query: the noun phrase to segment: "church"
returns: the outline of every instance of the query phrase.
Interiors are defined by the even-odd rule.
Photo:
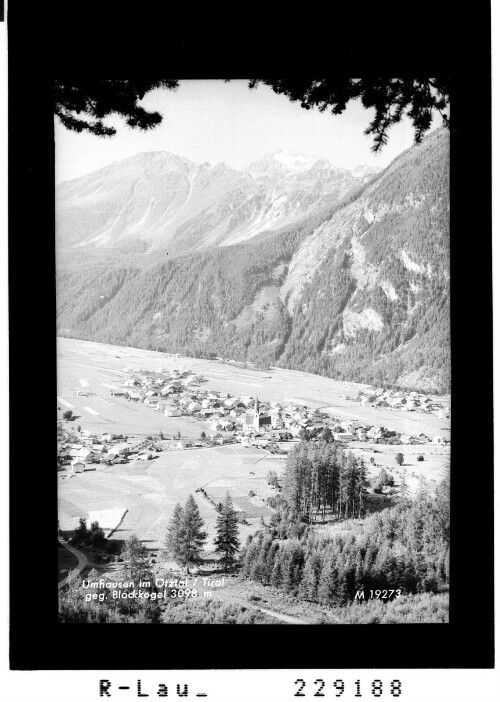
[[[247,431],[252,429],[258,431],[262,428],[267,426],[271,427],[271,416],[260,415],[258,397],[256,398],[253,410],[251,410],[245,415],[244,428]]]

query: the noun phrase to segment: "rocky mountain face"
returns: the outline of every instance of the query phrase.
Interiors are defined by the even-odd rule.
[[[161,236],[146,248],[154,254],[117,256],[112,232],[106,244],[90,243],[95,233],[70,228],[60,232],[68,254],[58,266],[58,331],[61,335],[204,356],[217,355],[313,372],[342,379],[447,393],[450,381],[449,307],[449,134],[439,128],[418,145],[399,155],[385,171],[374,174],[363,167],[354,175],[323,160],[278,152],[252,165],[243,174],[224,168],[216,179],[213,167],[206,167],[206,206],[199,205],[200,175],[192,178],[192,194],[187,206],[199,210],[182,224],[182,211],[172,200],[179,225],[168,234],[184,255],[162,255]],[[65,216],[81,207],[83,191],[94,198],[112,188],[114,179],[123,186],[120,197],[128,202],[153,185],[143,178],[133,191],[118,174],[118,165],[62,186]],[[240,192],[244,215],[228,208],[224,219],[222,202]],[[234,189],[222,196],[219,177]],[[178,169],[197,169],[174,156]],[[144,160],[155,174],[162,169],[151,166],[152,154],[146,154]],[[121,167],[137,169],[136,159],[129,159]],[[123,230],[115,241],[134,241]],[[141,196],[142,208],[152,194]],[[154,156],[160,163],[166,156]]]
[[[336,203],[366,181],[374,172],[365,166],[355,173],[335,167],[324,159],[279,152],[254,163],[243,173],[223,165],[198,164],[163,151],[141,154],[111,165],[93,174],[60,184],[56,190],[58,246],[63,249],[70,247],[88,248],[93,247],[133,252],[165,250],[172,254],[243,242],[264,231],[273,231],[323,206]]]

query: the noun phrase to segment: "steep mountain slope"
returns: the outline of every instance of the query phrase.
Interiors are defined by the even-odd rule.
[[[414,147],[395,160],[377,181],[364,190],[361,196],[337,212],[302,243],[292,260],[282,293],[294,321],[291,334],[281,362],[292,367],[349,377],[357,366],[365,366],[362,377],[382,382],[418,384],[423,389],[447,386],[449,382],[449,147],[447,131],[439,130],[429,136],[421,146]]]
[[[266,157],[243,173],[223,165],[198,164],[165,152],[153,152],[139,155],[111,165],[93,174],[60,184],[56,190],[57,242],[60,249],[75,247],[96,247],[136,253],[167,248],[170,254],[196,250],[213,245],[227,245],[247,240],[265,230],[274,230],[301,217],[312,209],[335,203],[365,181],[367,175],[365,169],[354,175],[347,170],[335,168],[324,159],[309,159],[297,170],[293,154],[281,154],[284,162],[276,155]]]
[[[58,265],[58,333],[69,336],[203,356],[217,355],[296,368],[343,379],[398,385],[432,391],[449,390],[449,134],[441,128],[404,153],[379,175],[362,174],[358,190],[342,190],[341,179],[335,181],[338,195],[327,206],[318,204],[328,200],[327,187],[316,200],[316,207],[273,231],[263,230],[241,243],[210,248],[180,256],[160,256],[154,264],[140,263],[142,257],[122,255],[118,264],[94,255],[88,264],[83,258],[67,257]],[[251,166],[252,183],[280,182],[281,192],[293,188],[294,177],[300,179],[303,193],[314,169],[326,171],[325,182],[331,177],[332,166],[298,159],[282,164],[283,156],[279,154]],[[287,175],[276,175],[284,165]]]

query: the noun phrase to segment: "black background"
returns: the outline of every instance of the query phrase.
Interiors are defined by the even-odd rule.
[[[104,13],[104,3],[59,7],[54,3],[30,3],[19,0],[9,7],[9,264],[10,386],[10,555],[11,669],[48,669],[377,668],[477,668],[493,666],[493,482],[491,228],[490,3],[477,1],[468,15],[438,4],[409,6],[405,15],[386,4],[369,10],[358,2],[349,18],[337,8],[295,11],[289,3],[276,18],[254,4],[246,6],[246,14],[220,9],[200,12],[193,7],[183,16],[168,9],[164,16],[150,8],[148,15],[128,14],[121,3]],[[323,75],[452,76],[451,106],[452,457],[451,461],[452,497],[451,610],[449,625],[351,625],[330,627],[171,625],[60,625],[57,621],[57,500],[55,410],[56,363],[53,123],[51,93],[52,79],[82,75],[106,77],[244,78],[258,76]]]

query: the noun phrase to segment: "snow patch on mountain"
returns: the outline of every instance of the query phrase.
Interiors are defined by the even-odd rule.
[[[290,170],[299,171],[307,170],[314,166],[319,161],[329,164],[329,162],[322,158],[316,155],[309,155],[301,153],[294,153],[282,150],[272,154],[273,158]]]

